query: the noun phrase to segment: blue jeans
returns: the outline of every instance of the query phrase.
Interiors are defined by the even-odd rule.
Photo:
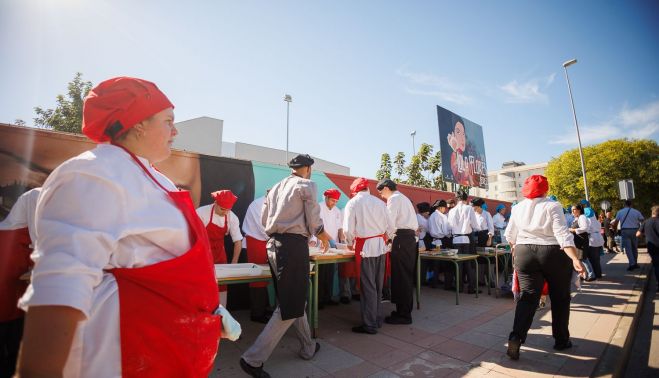
[[[636,229],[622,229],[621,232],[622,242],[622,246],[628,259],[630,267],[636,265],[638,257],[638,241],[636,235]]]
[[[595,276],[593,268],[590,261],[586,258],[585,258],[580,261],[583,263],[583,264],[586,271],[586,278],[588,279],[595,278]]]

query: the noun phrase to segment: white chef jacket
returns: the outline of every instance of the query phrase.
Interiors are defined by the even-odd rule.
[[[226,235],[231,235],[232,242],[240,241],[244,238],[240,230],[239,220],[233,211],[229,211],[227,217],[229,222],[229,226]],[[213,204],[200,207],[196,210],[205,227],[209,222],[213,205]],[[215,213],[212,218],[212,223],[220,227],[225,227],[225,217],[219,215]]]
[[[490,236],[494,235],[494,226],[493,219],[491,215],[488,211],[484,210],[483,211],[481,216],[485,219],[486,225],[486,229],[487,229]]]
[[[589,235],[589,247],[602,247],[604,244],[604,239],[601,233],[601,224],[596,217],[587,218],[589,225],[588,231]]]
[[[409,229],[415,231],[419,228],[413,203],[408,198],[398,191],[395,191],[389,198],[387,201],[387,209],[394,225],[395,229]]]
[[[394,226],[384,202],[365,191],[357,193],[353,198],[349,200],[344,209],[344,217],[343,230],[348,244],[352,244],[356,237],[360,237],[364,238],[382,234],[391,235],[395,232]],[[366,239],[361,254],[362,257],[377,257],[386,253],[385,243],[381,237]]]
[[[463,201],[458,201],[455,207],[450,210],[448,214],[448,222],[451,228],[451,232],[454,236],[453,243],[458,244],[467,244],[471,242],[468,236],[456,236],[459,235],[467,235],[471,234],[473,230],[477,230],[479,226],[475,211],[474,211],[472,206],[467,204]]]
[[[450,236],[450,232],[451,233],[447,215],[442,213],[438,210],[435,210],[431,215],[428,221],[429,226],[428,227],[430,235],[435,239],[439,239]]]
[[[32,244],[34,244],[36,240],[35,219],[34,215],[35,215],[36,204],[42,188],[35,188],[24,193],[19,197],[7,216],[0,224],[0,230],[12,230],[21,229],[27,227],[28,229]]]
[[[59,305],[72,307],[81,311],[86,318],[78,325],[64,371],[64,377],[121,377],[121,359],[119,328],[119,301],[116,282],[113,275],[104,270],[115,268],[137,268],[168,260],[186,253],[191,248],[187,223],[182,213],[171,201],[167,194],[150,179],[125,151],[113,145],[101,144],[94,149],[83,153],[65,162],[52,172],[43,186],[36,210],[37,247],[31,256],[35,262],[31,283],[19,304],[23,309],[40,305]],[[162,174],[152,168],[146,159],[139,158],[153,176],[168,190],[177,190],[174,184]]]
[[[419,228],[419,240],[421,240],[426,236],[428,229],[428,218],[426,218],[422,215],[420,214],[416,214],[418,226]]]
[[[246,235],[258,240],[265,241],[269,239],[269,238],[265,232],[265,228],[261,222],[261,215],[263,207],[265,201],[265,197],[259,197],[253,201],[248,207],[243,223],[242,229],[245,234]]]
[[[544,197],[530,199],[525,199],[512,208],[509,222],[504,235],[511,244],[532,245],[558,245],[562,248],[569,246],[574,247],[573,235],[569,232],[560,203],[551,200]]]
[[[339,242],[339,237],[338,232],[343,226],[343,216],[341,211],[336,205],[330,210],[326,204],[324,200],[319,203],[320,211],[320,216],[323,221],[324,229],[335,242]]]
[[[493,223],[495,228],[501,229],[505,229],[506,225],[505,217],[499,213],[496,213],[493,217]]]
[[[575,230],[575,233],[580,234],[587,232],[588,232],[589,226],[588,218],[583,214],[582,214],[577,218],[577,222],[578,226]]]

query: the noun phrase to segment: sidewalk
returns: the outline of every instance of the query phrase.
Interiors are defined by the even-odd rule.
[[[414,323],[409,326],[384,325],[377,335],[352,334],[351,327],[360,323],[359,303],[327,307],[320,312],[320,326],[318,340],[322,347],[315,359],[307,362],[296,356],[299,345],[291,329],[265,364],[265,369],[274,377],[396,377],[525,376],[565,376],[574,377],[589,376],[595,372],[605,375],[613,373],[620,362],[621,350],[620,336],[626,334],[630,318],[628,301],[638,301],[639,278],[648,272],[649,255],[641,253],[639,261],[643,268],[630,273],[626,271],[626,256],[608,254],[602,257],[604,278],[597,282],[585,283],[581,293],[572,300],[570,330],[574,347],[562,353],[554,352],[551,334],[551,314],[548,308],[537,313],[519,361],[512,361],[505,355],[507,336],[511,329],[514,315],[513,299],[488,296],[485,290],[477,299],[473,295],[461,294],[460,305],[455,305],[453,292],[422,287],[421,309],[413,312]],[[234,315],[243,327],[243,336],[236,342],[222,341],[212,377],[245,377],[239,366],[240,354],[253,343],[264,325],[249,321],[248,311],[236,311]],[[394,307],[386,303],[385,309],[390,312]]]

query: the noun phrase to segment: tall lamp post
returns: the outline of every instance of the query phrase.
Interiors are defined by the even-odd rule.
[[[584,185],[585,192],[585,196],[586,200],[589,200],[589,193],[587,181],[586,170],[582,146],[578,124],[574,103],[571,88],[571,86],[567,70],[567,67],[577,62],[576,58],[563,63],[570,99],[573,116],[577,135],[580,156]]]
[[[410,135],[411,135],[412,139],[413,149],[413,156],[414,156],[416,152],[415,145],[415,140],[416,130],[412,131]]]
[[[285,94],[284,101],[287,102],[287,109],[286,130],[286,161],[283,163],[287,164],[289,161],[289,114],[290,103],[292,102],[292,98],[289,94]]]

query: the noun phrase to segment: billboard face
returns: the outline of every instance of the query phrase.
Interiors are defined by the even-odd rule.
[[[438,123],[442,164],[442,174],[445,181],[461,185],[488,189],[488,182],[485,152],[483,135],[481,126],[437,105]]]

